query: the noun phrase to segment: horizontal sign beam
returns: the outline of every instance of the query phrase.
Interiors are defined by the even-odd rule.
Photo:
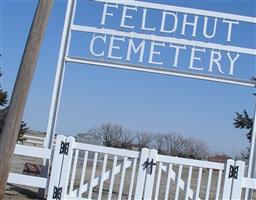
[[[234,46],[217,44],[213,43],[209,43],[198,41],[184,39],[180,39],[172,37],[166,37],[149,34],[145,34],[133,32],[118,31],[116,30],[86,26],[76,25],[72,25],[71,30],[75,31],[86,32],[96,33],[103,34],[114,35],[122,37],[134,38],[146,40],[155,41],[165,42],[177,44],[186,45],[204,48],[215,49],[227,51],[232,52],[243,53],[245,54],[256,55],[256,51],[255,49],[245,48]]]
[[[191,14],[196,15],[206,16],[218,18],[234,20],[238,21],[242,21],[250,23],[256,23],[256,18],[254,17],[238,15],[226,13],[210,11],[206,10],[190,8],[175,6],[170,5],[153,3],[141,1],[133,0],[121,0],[123,1],[117,0],[93,0],[95,1],[105,3],[119,4],[126,5],[135,6],[145,8],[162,10],[183,13]]]
[[[255,87],[255,82],[247,80],[236,79],[232,78],[218,77],[202,74],[198,74],[189,72],[186,72],[174,70],[164,69],[160,68],[148,67],[141,65],[136,65],[127,63],[117,63],[109,61],[101,60],[94,60],[86,58],[74,57],[68,56],[66,59],[67,62],[83,64],[96,65],[102,67],[106,67],[123,69],[137,71],[153,73],[160,74],[169,75],[188,78],[204,80],[218,82],[232,84],[250,87]]]

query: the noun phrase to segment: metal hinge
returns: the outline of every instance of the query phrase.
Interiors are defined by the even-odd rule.
[[[152,174],[153,166],[157,165],[156,164],[156,162],[155,164],[152,158],[150,162],[149,163],[149,158],[146,158],[148,159],[144,162],[143,166],[145,170],[146,169],[148,174],[152,175],[150,174]]]
[[[55,199],[60,200],[61,199],[62,191],[62,187],[58,188],[59,187],[54,186],[53,195],[52,199]]]
[[[238,175],[239,166],[234,166],[230,165],[229,171],[229,175],[228,178],[233,178],[237,179]]]
[[[63,154],[68,155],[69,147],[70,142],[69,144],[69,142],[65,142],[61,141],[61,145],[59,154]]]

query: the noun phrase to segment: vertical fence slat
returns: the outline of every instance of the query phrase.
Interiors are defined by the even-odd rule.
[[[85,153],[82,167],[82,171],[80,183],[79,190],[79,195],[77,196],[81,197],[82,195],[82,187],[84,183],[84,181],[86,170],[87,165],[88,151],[85,151]]]
[[[209,170],[208,178],[207,185],[206,195],[205,199],[208,200],[209,198],[210,191],[211,187],[212,171],[214,170],[210,169]]]
[[[225,200],[230,199],[232,184],[232,178],[229,178],[229,174],[230,166],[234,166],[235,163],[234,160],[228,159],[226,163],[225,170],[224,183],[223,190],[223,194],[222,199]]]
[[[104,158],[103,163],[101,176],[100,180],[99,191],[98,196],[98,200],[101,200],[103,188],[104,179],[104,175],[106,170],[108,155],[109,154],[104,154]]]
[[[62,173],[60,179],[60,187],[62,187],[62,199],[65,199],[66,194],[67,196],[67,191],[69,178],[71,167],[72,160],[73,154],[73,150],[75,147],[75,138],[71,137],[68,137],[66,141],[69,145],[68,155],[66,155],[64,154],[62,169]]]
[[[111,200],[113,187],[114,183],[115,174],[115,170],[117,161],[117,157],[115,154],[114,158],[112,170],[111,174],[110,183],[109,189],[108,200]]]
[[[179,166],[178,175],[176,181],[176,189],[175,196],[175,200],[178,200],[179,196],[180,181],[181,180],[182,168],[184,166],[180,165]]]
[[[151,148],[149,155],[149,162],[152,162],[156,164],[154,165],[153,165],[150,173],[147,173],[146,178],[145,191],[144,195],[144,199],[152,199],[153,187],[155,174],[156,168],[157,151],[158,150],[152,149]]]
[[[166,186],[165,197],[165,198],[163,199],[168,200],[169,193],[170,187],[171,176],[172,170],[172,164],[170,163],[168,167],[167,178]]]
[[[161,178],[162,166],[162,162],[160,162],[159,165],[158,170],[158,174],[157,178],[156,187],[155,195],[154,199],[157,200],[158,198],[159,191]]]
[[[92,198],[93,184],[92,185],[95,175],[95,173],[97,165],[98,156],[98,152],[95,152],[94,155],[93,167],[92,169],[90,182],[89,187],[88,199],[91,199]]]
[[[120,183],[119,192],[118,196],[118,200],[121,200],[122,196],[123,189],[124,183],[125,174],[126,170],[127,162],[127,157],[124,157],[122,169]]]
[[[75,155],[73,163],[72,173],[71,176],[71,180],[70,184],[69,193],[70,193],[72,192],[74,187],[75,177],[77,165],[77,163],[79,151],[77,148],[75,151]]]
[[[199,199],[200,193],[201,182],[202,176],[202,170],[203,172],[202,168],[199,168],[198,177],[197,183],[196,190],[195,194],[194,199]]]
[[[191,181],[192,171],[193,170],[192,166],[189,166],[189,170],[187,184],[186,186],[185,199],[186,200],[188,199],[190,186]]]
[[[146,175],[146,168],[144,166],[144,162],[148,159],[149,153],[149,149],[145,148],[143,148],[141,152],[140,158],[139,169],[138,174],[136,187],[135,192],[135,197],[133,198],[138,199],[142,199],[144,190],[144,187]]]
[[[237,178],[234,178],[233,181],[233,185],[232,190],[231,199],[241,199],[242,187],[242,183],[244,176],[245,166],[245,162],[241,161],[236,161],[236,167],[238,167],[238,169]]]
[[[59,153],[61,145],[61,141],[65,141],[66,139],[66,137],[62,135],[58,135],[56,141],[56,143],[54,151],[52,166],[49,183],[48,190],[47,199],[52,199],[53,195],[54,186],[58,187],[59,185],[59,181],[61,173],[61,164],[63,159],[63,155]]]
[[[132,169],[131,180],[129,189],[128,200],[131,200],[133,189],[135,176],[137,161],[137,160],[135,157],[133,160],[133,165]]]
[[[218,200],[219,200],[220,190],[221,183],[222,177],[222,170],[219,170],[218,179],[216,193],[216,195],[215,199]]]

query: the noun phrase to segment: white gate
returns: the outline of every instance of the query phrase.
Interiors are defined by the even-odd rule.
[[[73,137],[58,136],[53,159],[51,173],[48,190],[48,199],[157,199],[225,199],[240,199],[246,195],[242,193],[242,188],[256,189],[256,179],[244,178],[245,163],[241,161],[228,160],[226,164],[161,155],[157,154],[157,150],[144,148],[141,152],[86,144],[76,142]]]

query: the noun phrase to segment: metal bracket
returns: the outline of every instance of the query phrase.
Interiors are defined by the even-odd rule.
[[[65,142],[61,141],[61,145],[59,154],[63,154],[68,155],[69,147],[70,142],[69,144],[69,142]]]
[[[237,179],[238,175],[239,166],[234,166],[230,165],[229,171],[229,175],[228,178],[233,178]]]
[[[62,191],[62,187],[58,188],[59,187],[54,186],[53,195],[52,199],[55,199],[60,200],[61,199]]]
[[[152,174],[153,166],[157,165],[156,164],[156,162],[155,164],[152,158],[150,162],[149,163],[149,158],[146,158],[148,159],[144,162],[143,166],[145,170],[146,169],[148,174],[152,175],[150,174]]]

